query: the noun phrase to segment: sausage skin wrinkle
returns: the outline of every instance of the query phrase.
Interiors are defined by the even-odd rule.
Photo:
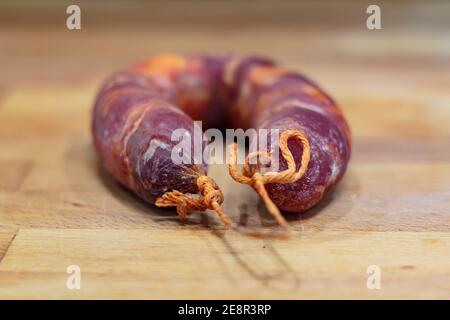
[[[202,120],[204,127],[235,128],[278,129],[280,133],[287,130],[300,130],[308,137],[310,148],[310,159],[306,171],[300,179],[292,183],[267,183],[265,187],[270,198],[277,207],[285,212],[302,212],[313,206],[342,178],[350,158],[351,140],[349,128],[341,112],[332,98],[309,79],[298,73],[278,66],[269,59],[251,56],[245,57],[192,55],[187,56],[165,54],[155,56],[143,62],[116,73],[107,80],[99,92],[93,111],[93,138],[96,149],[105,167],[114,178],[148,202],[153,203],[164,194],[173,190],[194,194],[199,192],[197,178],[207,174],[207,164],[175,164],[171,159],[172,148],[179,142],[170,140],[174,130],[182,128],[194,137],[194,120]],[[302,161],[303,145],[295,139],[289,139],[288,144],[298,170]],[[280,154],[280,171],[288,169],[286,161]]]

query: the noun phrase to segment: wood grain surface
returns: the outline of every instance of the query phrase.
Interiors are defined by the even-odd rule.
[[[0,298],[67,298],[148,298],[171,299],[254,298],[290,299],[333,298],[382,299],[403,298],[450,299],[450,2],[381,2],[383,30],[369,31],[365,25],[367,3],[363,2],[167,2],[79,2],[82,10],[82,31],[68,31],[65,26],[65,2],[30,2],[1,3],[0,11]],[[90,115],[92,104],[102,80],[112,71],[159,52],[255,53],[272,57],[288,67],[303,71],[322,85],[341,105],[352,129],[354,150],[347,174],[334,193],[305,214],[287,216],[296,234],[290,241],[255,239],[225,231],[212,212],[192,215],[187,223],[180,224],[174,210],[163,210],[144,203],[115,183],[102,169],[93,149],[90,134]],[[231,180],[224,165],[213,165],[210,174],[220,185],[225,195],[224,209],[236,220],[245,225],[271,228],[275,226],[252,190]],[[81,266],[81,290],[69,290],[66,286],[68,265]],[[369,265],[379,265],[382,277],[380,290],[369,290],[366,285]]]

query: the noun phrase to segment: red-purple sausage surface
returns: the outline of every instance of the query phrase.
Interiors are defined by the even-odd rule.
[[[349,128],[342,114],[332,99],[310,80],[299,74],[252,58],[248,58],[231,69],[228,83],[237,93],[237,99],[230,105],[235,118],[234,126],[274,129],[279,129],[280,131],[300,129],[305,133],[308,138],[311,149],[311,158],[305,175],[295,183],[279,184],[267,184],[266,188],[272,201],[283,211],[296,212],[301,212],[313,206],[340,180],[344,173],[350,157],[351,143]],[[299,168],[302,152],[302,146],[296,139],[289,142],[289,147]],[[280,171],[287,168],[286,161],[280,156]]]
[[[183,127],[193,136],[194,120],[202,120],[204,127],[259,128],[286,130],[301,130],[309,140],[311,157],[305,173],[297,182],[267,184],[266,188],[271,199],[281,210],[292,212],[301,212],[315,205],[343,176],[350,156],[351,144],[349,128],[335,102],[314,83],[300,74],[277,66],[269,60],[256,57],[158,55],[142,63],[115,74],[106,81],[98,96],[93,113],[93,137],[96,148],[104,166],[119,182],[147,201],[153,203],[165,194],[174,190],[184,193],[204,193],[199,188],[198,178],[207,175],[207,164],[174,164],[171,159],[171,152],[176,143],[171,140],[172,131]],[[298,140],[290,139],[288,145],[300,169],[303,146]],[[286,160],[280,156],[281,170],[287,169]]]

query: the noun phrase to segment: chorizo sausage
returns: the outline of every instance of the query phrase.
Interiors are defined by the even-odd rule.
[[[171,139],[172,131],[181,128],[192,136],[196,125],[193,120],[202,120],[206,127],[258,128],[275,129],[281,132],[279,161],[280,171],[270,174],[260,174],[256,166],[248,167],[243,174],[238,173],[234,163],[230,164],[230,173],[235,180],[252,185],[264,199],[270,211],[282,225],[287,226],[278,209],[288,212],[301,212],[315,205],[343,176],[350,156],[351,142],[349,128],[342,114],[332,99],[312,81],[297,73],[277,66],[271,60],[259,57],[157,55],[143,62],[116,73],[105,82],[98,95],[93,111],[93,138],[96,149],[105,167],[115,179],[145,200],[160,206],[175,206],[182,220],[192,210],[214,209],[226,225],[235,229],[239,227],[224,214],[219,205],[223,202],[223,195],[215,182],[207,176],[207,166],[205,161],[176,164],[171,160],[171,151],[176,145]]]

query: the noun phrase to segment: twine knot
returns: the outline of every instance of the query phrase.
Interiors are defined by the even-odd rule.
[[[164,194],[156,200],[155,205],[159,207],[166,207],[175,206],[180,219],[182,221],[186,219],[187,215],[194,211],[214,210],[218,215],[225,225],[232,229],[236,229],[236,224],[222,211],[221,206],[224,200],[223,193],[213,179],[207,176],[203,175],[197,178],[197,184],[200,194],[183,193],[176,190],[171,191]]]
[[[201,175],[197,180],[197,185],[200,192],[203,196],[203,201],[206,207],[211,210],[214,210],[213,205],[214,202],[221,204],[223,203],[224,199],[223,193],[213,179],[205,175]]]
[[[263,174],[258,171],[259,165],[250,166],[250,159],[257,157],[264,157],[271,159],[273,155],[269,152],[263,152],[259,151],[251,153],[246,157],[245,162],[242,169],[242,173],[239,173],[237,167],[237,143],[233,144],[232,153],[232,162],[229,166],[229,172],[231,176],[235,181],[252,186],[258,193],[264,201],[268,210],[282,227],[289,231],[289,226],[277,207],[270,198],[265,187],[266,183],[293,183],[297,181],[303,176],[307,169],[310,159],[310,147],[309,142],[305,134],[300,130],[286,130],[280,135],[279,146],[282,156],[286,160],[288,167],[286,170],[279,172],[267,172]],[[296,171],[296,164],[292,153],[288,147],[288,139],[295,138],[301,142],[303,149],[300,168]]]

